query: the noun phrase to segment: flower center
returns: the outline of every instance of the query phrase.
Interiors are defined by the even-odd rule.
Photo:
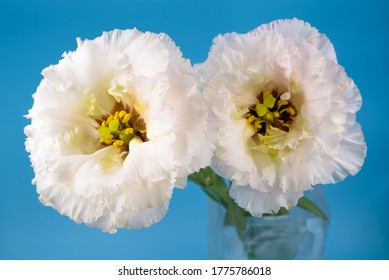
[[[121,104],[119,104],[113,114],[108,115],[98,122],[100,123],[100,127],[98,130],[101,136],[100,139],[100,143],[104,146],[109,146],[111,145],[120,149],[125,152],[129,152],[129,144],[132,139],[137,138],[144,142],[148,141],[146,133],[146,125],[144,121],[140,116],[140,115],[134,107],[126,107]]]
[[[288,132],[297,114],[296,108],[293,105],[289,100],[290,96],[290,92],[279,94],[278,91],[273,89],[260,92],[260,93],[257,97],[258,103],[250,106],[248,112],[244,116],[255,132],[253,136],[259,134],[266,137],[273,128],[277,128],[283,131]]]

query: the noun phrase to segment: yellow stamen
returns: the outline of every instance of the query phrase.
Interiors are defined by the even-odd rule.
[[[254,121],[256,119],[255,116],[251,115],[250,115],[247,120],[248,123],[250,123]]]
[[[106,123],[106,124],[110,124],[108,123],[110,122],[115,118],[113,117],[115,116],[111,115],[107,118]]]
[[[127,127],[124,131],[124,132],[126,135],[131,134],[134,132],[134,129],[130,127],[128,129]]]
[[[272,90],[266,90],[264,91],[263,92],[263,97],[265,100],[268,96],[272,95]]]
[[[114,147],[119,147],[123,145],[124,143],[124,141],[122,140],[116,140],[113,144]]]
[[[279,100],[277,103],[277,110],[279,110],[281,106],[287,105],[289,102],[286,100]]]
[[[282,123],[282,126],[289,128],[291,127],[291,125],[287,123]]]
[[[270,122],[272,122],[274,119],[274,117],[272,113],[267,113],[264,117],[264,119]]]
[[[103,137],[101,137],[100,140],[101,143],[110,144],[111,144],[113,140]]]
[[[128,113],[126,111],[122,110],[121,112],[120,110],[119,117],[119,118],[123,120],[123,117]]]
[[[123,118],[123,122],[124,124],[128,124],[128,123],[131,118],[131,114],[127,113]]]
[[[293,108],[294,107],[288,107],[288,110],[291,115],[291,116],[295,116],[296,112]]]

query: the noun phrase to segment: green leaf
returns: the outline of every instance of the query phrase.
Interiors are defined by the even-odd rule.
[[[329,220],[325,213],[313,202],[309,199],[305,197],[301,197],[296,205],[322,218],[328,222],[329,222]]]
[[[260,103],[257,104],[255,109],[259,117],[260,117],[264,116],[267,112],[267,109],[265,105]]]
[[[187,178],[193,182],[200,186],[202,189],[211,199],[227,208],[229,197],[228,188],[226,183],[223,178],[216,174],[210,167],[207,167],[202,169],[198,172],[192,174]]]
[[[263,104],[268,108],[273,108],[275,104],[276,100],[277,99],[272,96],[273,95],[268,95],[264,100]]]

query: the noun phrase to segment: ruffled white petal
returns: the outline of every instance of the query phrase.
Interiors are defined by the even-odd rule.
[[[331,176],[322,181],[324,183],[336,183],[345,179],[349,174],[354,175],[358,173],[362,166],[367,152],[367,148],[363,133],[359,124],[355,122],[352,124],[348,124],[344,135],[340,143],[339,150],[338,154],[334,160],[334,170]]]
[[[171,50],[167,48],[163,41],[167,35],[148,32],[143,33],[135,29],[129,30],[117,30],[117,29],[110,32],[104,32],[102,36],[97,38],[92,41],[96,44],[109,47],[114,50],[127,55],[133,69],[135,75],[139,76],[141,75],[149,77],[155,76],[156,74],[165,72],[166,68],[170,61]],[[84,41],[78,40],[78,44],[82,45],[88,42],[88,40]],[[178,48],[174,44],[174,49]]]
[[[260,26],[251,32],[262,31],[267,31],[271,30],[279,32],[286,38],[298,39],[303,40],[309,43],[314,45],[315,48],[319,50],[329,59],[337,63],[336,53],[332,44],[326,35],[319,33],[319,31],[308,23],[295,18],[291,20],[277,20],[272,22],[268,24],[264,24]]]
[[[283,193],[280,189],[276,188],[269,192],[264,192],[252,189],[250,186],[241,186],[236,184],[232,184],[230,191],[230,195],[236,202],[239,206],[247,210],[252,215],[256,217],[262,217],[262,215],[266,213],[271,214],[276,213],[283,207],[288,209],[296,205],[298,201],[303,195],[303,193],[297,192],[293,192]]]

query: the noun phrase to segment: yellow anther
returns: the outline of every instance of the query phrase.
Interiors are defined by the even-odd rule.
[[[114,119],[114,118],[113,114],[112,116],[111,114],[107,119],[106,124],[110,124],[108,123]]]
[[[280,116],[279,112],[277,111],[276,111],[273,113],[275,118],[279,118]]]
[[[114,147],[119,147],[123,145],[124,143],[124,141],[122,140],[116,140],[113,144]]]
[[[134,129],[130,127],[128,129],[127,127],[124,131],[124,132],[126,135],[131,134],[134,132]]]
[[[273,121],[274,119],[274,117],[272,113],[268,113],[265,115],[265,119],[269,121]]]
[[[114,119],[119,119],[119,113],[117,110],[114,115]]]
[[[296,113],[296,111],[292,108],[294,107],[288,107],[288,112],[292,115],[290,116],[294,116]]]
[[[100,140],[101,143],[110,144],[111,144],[113,140],[103,137],[101,137]]]
[[[123,123],[128,124],[128,123],[131,118],[131,114],[127,113],[123,118]]]
[[[271,95],[272,91],[273,90],[265,90],[263,93],[263,96],[264,100],[267,96]]]
[[[123,118],[127,113],[127,112],[123,110],[119,112],[119,118],[122,119],[123,119]]]
[[[106,121],[103,121],[101,125],[101,127],[106,127]]]
[[[255,128],[260,129],[262,128],[262,126],[259,120],[255,120],[254,124]]]
[[[287,105],[289,102],[286,100],[281,100],[277,101],[277,109],[278,109],[282,106]]]
[[[251,115],[250,115],[247,120],[248,124],[249,123],[253,122],[256,118],[255,116]]]

